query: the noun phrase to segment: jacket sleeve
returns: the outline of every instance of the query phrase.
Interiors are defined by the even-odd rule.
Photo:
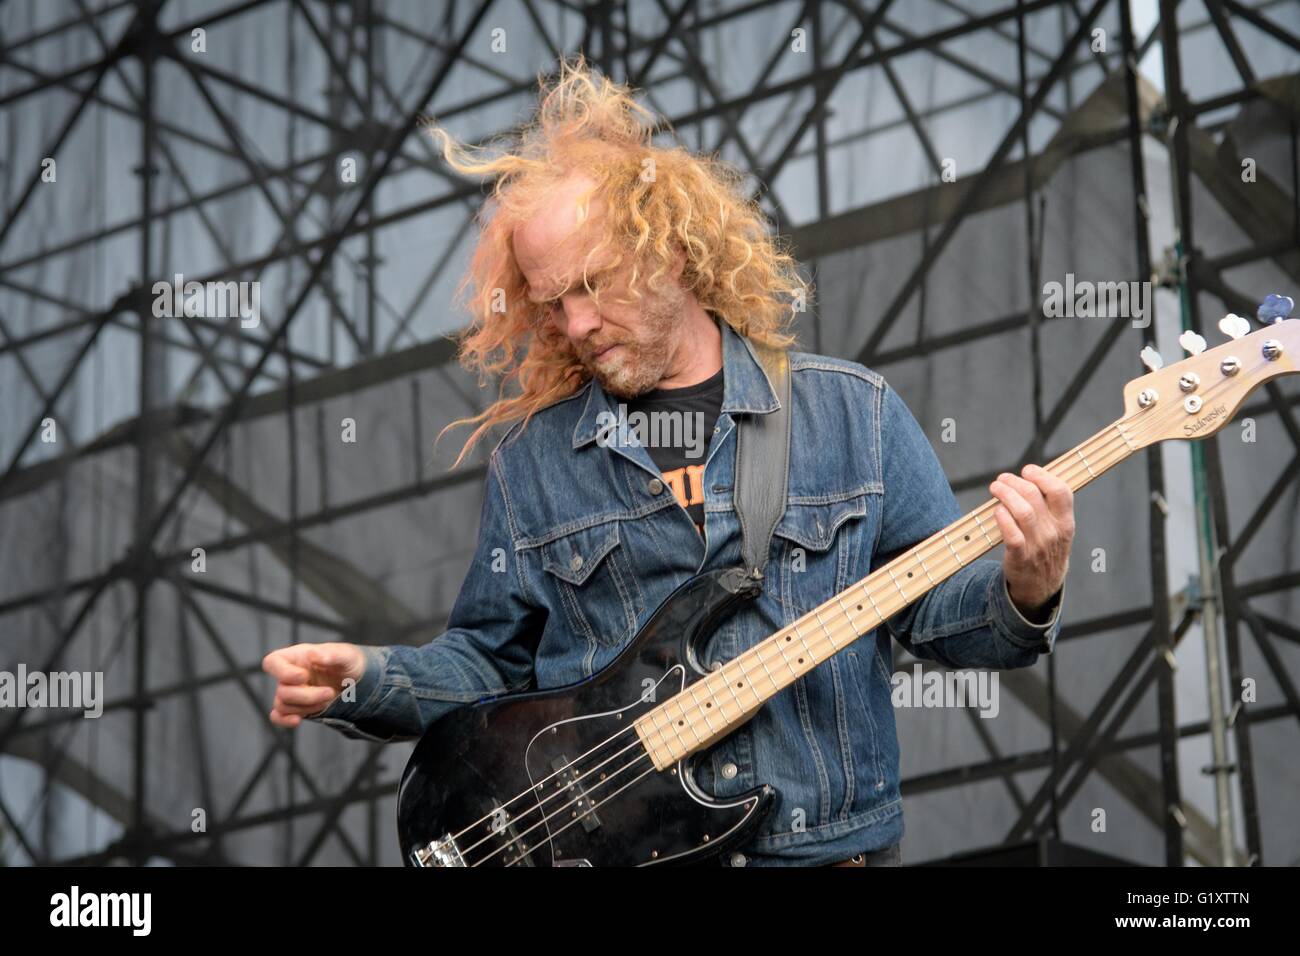
[[[1064,588],[1049,601],[1050,617],[1040,625],[1027,620],[1011,601],[1000,561],[983,558],[966,565],[885,623],[886,630],[915,656],[956,668],[973,667],[1010,669],[1032,665],[1042,653],[1051,653],[1058,633]],[[884,490],[881,529],[871,564],[873,571],[962,516],[945,474],[928,439],[901,398],[887,383],[880,392],[879,443]]]
[[[511,530],[509,500],[495,451],[489,463],[476,552],[449,617],[447,631],[423,646],[376,646],[363,648],[367,661],[364,674],[355,687],[354,701],[340,697],[310,719],[338,729],[347,736],[382,742],[417,737],[434,721],[460,705],[527,688],[533,682],[535,646],[547,613],[530,599],[522,564],[516,557]]]

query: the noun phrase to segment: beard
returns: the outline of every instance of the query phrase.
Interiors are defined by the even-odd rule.
[[[607,393],[624,400],[637,397],[653,389],[664,376],[672,356],[674,333],[684,314],[686,293],[677,287],[665,293],[646,296],[634,335],[620,338],[601,338],[584,342],[578,357],[584,366]],[[616,350],[598,358],[595,353],[610,346],[617,346]]]

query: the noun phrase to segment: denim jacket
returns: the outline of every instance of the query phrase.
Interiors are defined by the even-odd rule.
[[[672,589],[702,570],[741,565],[741,534],[732,499],[738,417],[773,412],[779,400],[747,340],[722,323],[725,395],[704,461],[704,540],[631,431],[598,429],[617,406],[595,381],[507,432],[490,457],[477,549],[443,634],[423,646],[367,647],[367,667],[350,703],[340,698],[312,718],[354,737],[376,740],[410,739],[451,709],[492,695],[571,683],[609,664]],[[987,558],[969,563],[902,612],[773,697],[749,722],[712,748],[695,774],[701,788],[724,798],[769,782],[778,792],[777,805],[751,843],[719,862],[732,865],[820,864],[893,845],[903,836],[898,743],[891,697],[892,636],[918,657],[956,668],[1018,668],[1051,651],[1059,629],[1060,591],[1046,623],[1032,624],[1011,604],[1000,563]],[[773,535],[763,593],[726,620],[699,651],[706,668],[726,662],[857,581],[889,559],[962,515],[933,449],[904,402],[879,374],[851,361],[795,352],[791,354],[792,431],[787,508]]]

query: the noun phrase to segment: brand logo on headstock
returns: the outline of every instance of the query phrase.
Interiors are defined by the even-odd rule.
[[[1227,406],[1222,404],[1215,407],[1207,413],[1198,418],[1193,422],[1184,425],[1184,431],[1187,436],[1195,435],[1223,417],[1227,412]]]

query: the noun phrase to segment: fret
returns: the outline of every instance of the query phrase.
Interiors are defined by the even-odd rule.
[[[830,643],[832,650],[832,654],[838,649],[834,638],[820,617],[820,608],[815,608],[813,612],[815,618]],[[813,656],[810,649],[809,656]]]
[[[861,635],[858,632],[858,622],[848,610],[844,607],[841,596],[842,595],[838,594],[834,598],[841,612],[845,617],[849,624],[855,639]]]
[[[777,644],[778,652],[786,666],[791,672],[793,678],[797,679],[799,675],[798,671],[791,664],[785,653],[785,645],[790,642],[788,637],[784,640],[778,639]],[[793,626],[788,629],[797,634]]]
[[[668,714],[670,727],[684,748],[683,752],[689,752],[692,746],[684,738],[679,727],[679,721],[673,718],[671,714]],[[677,705],[682,717],[683,724],[685,713],[680,703],[678,701]],[[669,704],[676,702],[675,697]]]
[[[1117,422],[1114,426],[1122,439],[1131,451],[1135,451],[1137,450],[1128,437],[1124,430],[1123,425]]]
[[[910,599],[899,583],[892,571],[891,567],[887,565],[885,569],[895,586],[903,597],[906,603],[910,603]]]
[[[963,562],[960,555],[950,541],[947,531],[943,532],[944,541],[947,545],[949,549],[953,554],[960,568],[967,562]]]
[[[725,668],[719,671],[719,677],[724,680],[729,691],[736,702],[738,707],[738,716],[742,715],[746,712],[746,708],[736,693],[730,678],[726,677]]]
[[[763,645],[759,645],[757,649],[756,656],[759,662],[773,687],[774,691],[779,690],[780,686],[772,676],[762,653],[762,649]]]
[[[1097,477],[1083,453],[1081,448],[1076,448],[1075,451],[1087,470],[1090,477],[1095,479]]]
[[[702,704],[695,696],[695,690],[698,684],[688,688],[688,692],[699,714],[702,715],[710,736],[716,731],[709,719],[709,712],[710,708]]]
[[[996,545],[989,535],[987,531],[984,527],[978,512],[972,514],[978,529],[984,536],[988,542],[990,547],[995,547]]]
[[[934,579],[924,561],[920,556],[918,551],[917,558],[917,565],[924,570],[930,582],[931,586],[937,584]]]
[[[886,621],[886,616],[875,603],[868,586],[864,581],[863,588],[864,595],[871,606],[880,622]]]

